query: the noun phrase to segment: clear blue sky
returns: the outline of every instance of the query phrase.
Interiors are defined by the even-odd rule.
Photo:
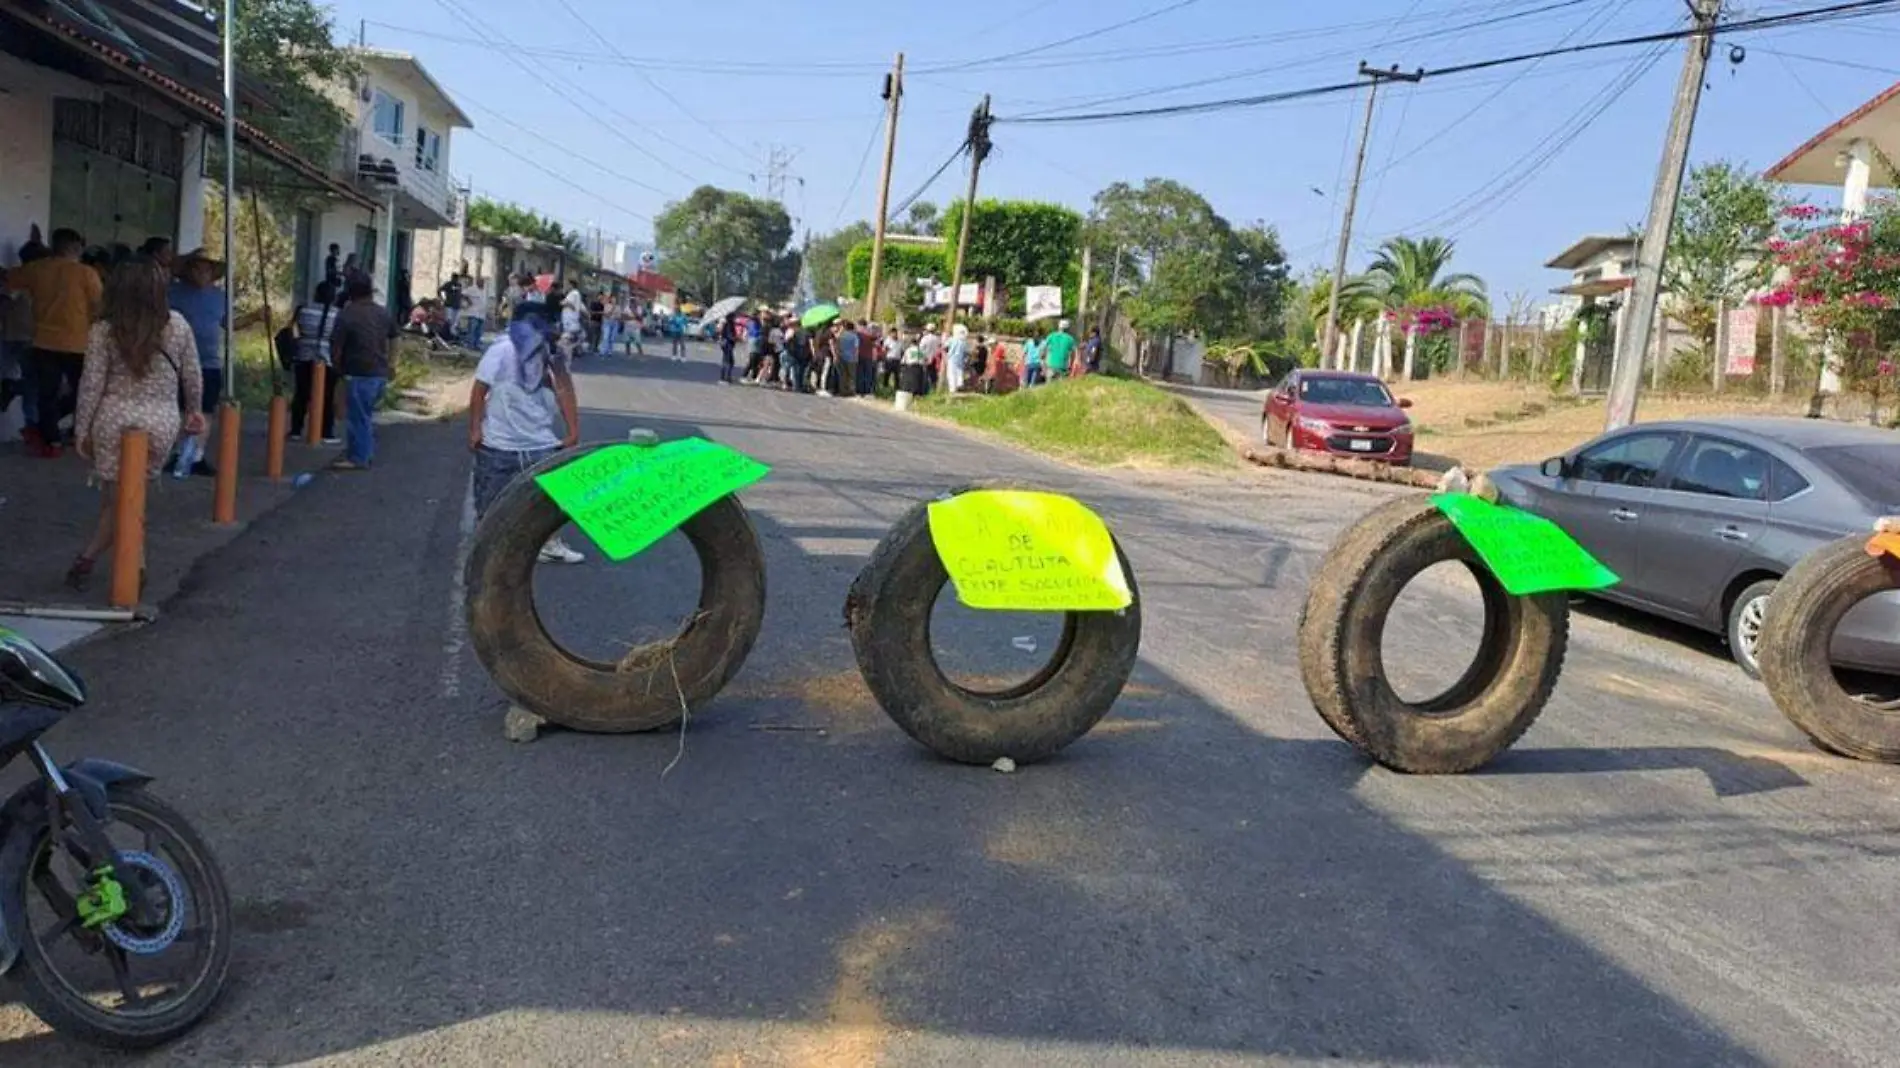
[[[602,0],[336,0],[339,33],[355,34],[363,18],[371,45],[414,52],[475,119],[476,129],[455,134],[453,171],[483,194],[518,201],[577,226],[596,222],[610,234],[647,241],[650,215],[702,182],[760,192],[773,145],[792,155],[786,206],[815,233],[874,212],[881,73],[901,49],[910,69],[892,196],[908,195],[958,144],[975,101],[989,91],[999,118],[1129,96],[1104,108],[1144,107],[1350,81],[1359,61],[1428,68],[1558,45],[1655,31],[1685,24],[1684,0],[1357,0],[1330,4],[1267,0],[1024,0],[1014,5],[943,4],[940,0],[728,0],[715,4],[635,4]],[[1565,280],[1540,265],[1580,235],[1640,225],[1683,52],[1677,43],[1645,64],[1642,48],[1598,52],[1382,90],[1356,233],[1355,268],[1383,237],[1439,233],[1458,240],[1458,267],[1486,277],[1495,296],[1543,292]],[[1362,96],[1345,95],[1200,116],[1072,126],[997,125],[982,194],[1058,201],[1083,209],[1106,183],[1163,175],[1190,184],[1237,224],[1261,219],[1278,228],[1297,270],[1328,263]],[[1732,158],[1761,169],[1900,77],[1900,13],[1734,36],[1718,43],[1691,158]],[[1737,17],[1804,9],[1828,0],[1752,0]],[[960,193],[964,176],[954,168],[928,194],[941,205]],[[1740,66],[1728,63],[1729,43],[1749,48]]]

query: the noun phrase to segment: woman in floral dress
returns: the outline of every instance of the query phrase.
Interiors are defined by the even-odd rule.
[[[155,478],[180,433],[199,435],[206,429],[200,409],[203,384],[194,338],[184,318],[168,308],[166,273],[154,260],[140,259],[124,263],[111,273],[104,288],[101,320],[91,328],[74,422],[79,454],[92,462],[92,479],[109,492],[120,476],[120,447],[124,430],[142,427],[149,435],[147,477]],[[96,533],[68,571],[67,584],[83,591],[100,556],[113,546],[116,535],[115,493],[103,492]]]

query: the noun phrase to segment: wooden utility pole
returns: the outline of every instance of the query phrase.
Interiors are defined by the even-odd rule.
[[[882,165],[875,222],[872,256],[869,268],[863,315],[865,322],[876,321],[878,295],[886,230],[886,222],[903,83],[904,53],[896,54],[893,70],[884,80],[883,95],[887,103],[886,142]]]
[[[958,309],[958,299],[971,227],[976,208],[976,197],[980,168],[990,149],[989,129],[991,121],[989,94],[985,95],[972,116],[966,146],[970,156],[970,172],[959,237],[954,260],[944,332],[946,337],[954,331]]]
[[[1423,70],[1407,74],[1400,73],[1396,65],[1387,70],[1373,69],[1362,61],[1359,67],[1359,75],[1370,79],[1365,111],[1355,161],[1352,180],[1343,214],[1326,319],[1321,339],[1321,355],[1333,353],[1339,328],[1339,307],[1351,241],[1357,202],[1374,114],[1378,88],[1383,80],[1415,82],[1422,80]]]
[[[1075,320],[1079,324],[1086,322],[1092,269],[1092,247],[1085,244],[1082,254],[1081,276]]]
[[[1672,227],[1716,25],[1722,0],[1692,0],[1696,31],[1690,38],[1676,93],[1665,146],[1637,256],[1636,276],[1628,307],[1627,329],[1618,336],[1609,393],[1607,429],[1617,430],[1634,422],[1644,360],[1657,316],[1663,263]]]

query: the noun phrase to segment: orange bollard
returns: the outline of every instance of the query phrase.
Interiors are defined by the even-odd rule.
[[[280,393],[271,398],[268,415],[268,431],[266,461],[266,476],[271,482],[282,481],[284,468],[285,436],[288,414],[288,402]]]
[[[306,414],[307,421],[304,440],[307,445],[317,445],[321,439],[320,432],[324,420],[330,386],[327,381],[327,366],[323,361],[317,360],[312,362],[311,373],[311,395]]]
[[[213,522],[217,524],[230,524],[236,522],[237,478],[241,425],[241,411],[236,401],[226,401],[219,408],[217,435],[217,472],[215,477]]]
[[[144,557],[145,513],[148,480],[149,438],[147,431],[137,428],[127,428],[122,435],[120,446],[120,467],[115,500],[115,541],[113,546],[110,603],[114,608],[132,608],[137,606],[141,592],[141,575]]]

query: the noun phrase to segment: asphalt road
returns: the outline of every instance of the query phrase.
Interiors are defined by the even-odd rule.
[[[1370,769],[1324,729],[1301,690],[1293,649],[1296,620],[1319,553],[1385,491],[1342,481],[1254,471],[1204,476],[1080,472],[864,405],[719,385],[705,352],[686,364],[619,360],[582,377],[587,437],[621,438],[632,425],[708,435],[771,463],[775,473],[744,494],[769,558],[766,630],[739,680],[680,736],[501,738],[502,701],[469,653],[457,621],[467,462],[460,426],[392,429],[373,474],[325,477],[196,569],[157,626],[76,650],[98,702],[49,739],[59,753],[109,756],[147,766],[217,847],[234,886],[241,929],[229,998],[207,1026],[172,1048],[136,1061],[92,1055],[45,1034],[17,1008],[0,1007],[0,1064],[1194,1065],[1320,1061],[1450,1065],[1891,1065],[1893,1006],[1900,1003],[1895,771],[1822,757],[1715,651],[1580,616],[1559,694],[1518,748],[1478,776],[1422,780]],[[1146,627],[1137,681],[1110,720],[1055,761],[1006,775],[939,762],[907,740],[863,694],[840,618],[846,586],[889,523],[914,502],[970,478],[1002,475],[1078,494],[1110,519],[1140,576]],[[692,599],[695,569],[666,544],[649,559],[546,573],[541,607],[552,629],[577,644],[634,640]],[[1476,630],[1476,601],[1449,578],[1423,583],[1393,619],[1387,656],[1408,675],[1445,674]],[[949,628],[971,662],[1007,671],[1020,628],[964,620]]]

